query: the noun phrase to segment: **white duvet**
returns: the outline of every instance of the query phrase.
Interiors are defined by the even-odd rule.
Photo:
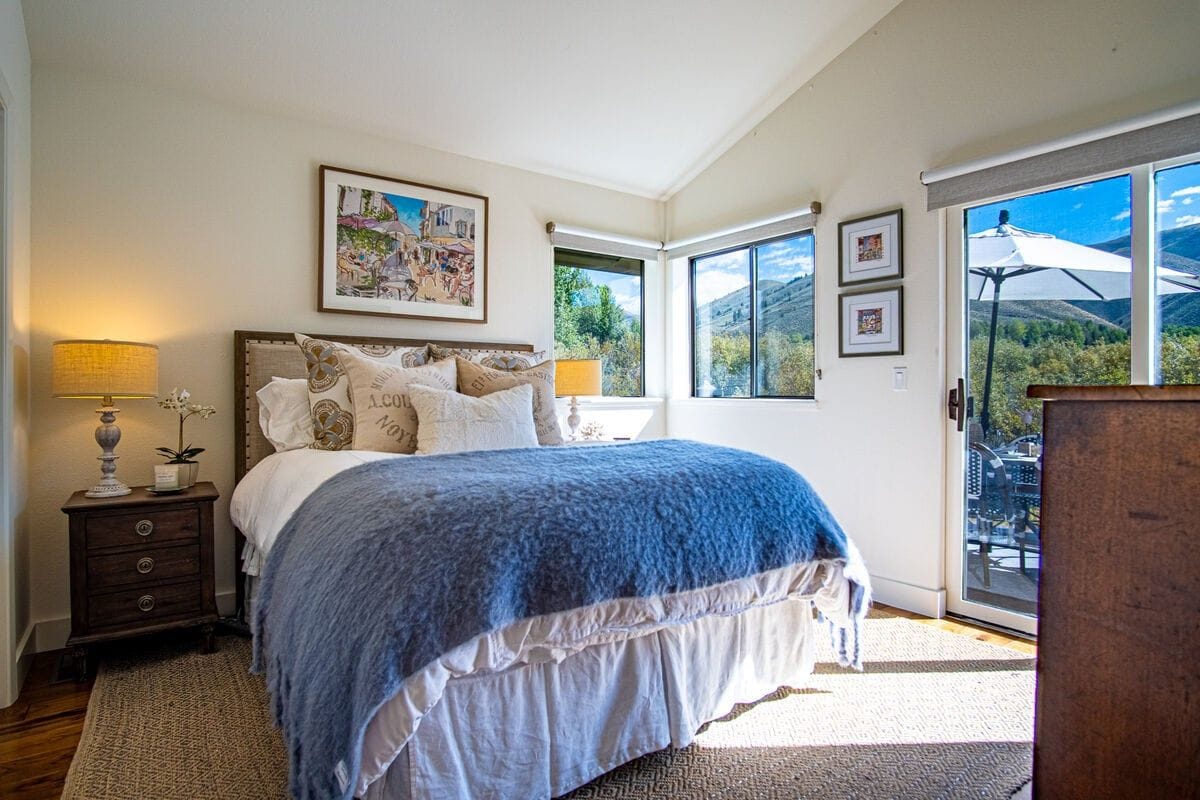
[[[525,664],[559,661],[594,644],[630,639],[707,617],[734,615],[752,608],[769,606],[802,594],[835,623],[849,624],[849,578],[869,586],[866,571],[851,544],[852,560],[845,568],[834,562],[795,565],[710,587],[658,597],[618,599],[568,611],[523,620],[470,640],[450,651],[408,679],[399,693],[378,710],[365,735],[361,769],[355,786],[359,797],[384,773],[440,699],[451,679],[500,672]],[[257,575],[265,568],[271,547],[289,518],[311,492],[338,472],[370,461],[411,456],[361,451],[294,450],[271,455],[254,467],[236,488],[231,501],[231,519],[247,538],[247,572]],[[712,675],[714,685],[723,676]]]

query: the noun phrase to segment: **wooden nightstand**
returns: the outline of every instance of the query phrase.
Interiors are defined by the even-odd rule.
[[[213,650],[213,625],[218,619],[215,601],[213,537],[213,502],[220,496],[211,482],[201,482],[177,494],[152,495],[143,487],[135,487],[130,495],[113,498],[86,498],[83,491],[74,493],[61,510],[69,516],[72,630],[66,644],[74,650],[76,678],[83,681],[88,673],[88,648],[94,643],[135,635],[200,625],[205,653]]]

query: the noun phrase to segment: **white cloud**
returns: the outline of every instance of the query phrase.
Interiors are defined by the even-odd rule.
[[[1173,209],[1175,202],[1173,199],[1167,199],[1157,201],[1157,210],[1160,214],[1169,212]]]
[[[1130,210],[1124,210],[1113,216],[1111,218],[1112,221],[1119,221],[1130,218],[1131,214]]]
[[[1181,204],[1185,206],[1190,205],[1194,202],[1192,197],[1185,197],[1187,198],[1183,199]]]
[[[1175,218],[1175,227],[1179,227],[1196,224],[1200,223],[1200,215],[1181,215]]]
[[[638,316],[641,314],[641,294],[620,293],[614,290],[613,295],[614,300],[625,312]]]
[[[1200,195],[1200,186],[1189,186],[1171,193],[1171,198],[1175,198],[1196,195]]]
[[[698,274],[696,281],[696,296],[698,304],[703,305],[725,296],[738,289],[748,288],[748,280],[745,275],[714,271],[706,271]]]
[[[1073,205],[1072,210],[1078,211],[1079,210],[1083,208],[1084,204],[1082,203],[1077,203]]]

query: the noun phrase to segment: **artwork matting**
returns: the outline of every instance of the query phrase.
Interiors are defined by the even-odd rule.
[[[902,286],[885,289],[871,289],[839,294],[839,357],[903,355],[903,295]]]
[[[319,165],[319,222],[318,311],[480,323],[486,322],[488,197],[436,186],[325,165]]]
[[[902,237],[902,209],[839,223],[839,287],[903,278]]]

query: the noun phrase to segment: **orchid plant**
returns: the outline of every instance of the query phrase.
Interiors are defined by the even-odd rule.
[[[173,388],[171,394],[157,401],[160,407],[177,413],[179,417],[178,440],[178,450],[159,446],[156,451],[168,457],[167,463],[174,464],[191,463],[196,455],[204,452],[204,448],[192,447],[190,443],[184,447],[184,422],[192,416],[197,415],[205,419],[216,413],[215,406],[190,403],[190,393],[185,389]]]

